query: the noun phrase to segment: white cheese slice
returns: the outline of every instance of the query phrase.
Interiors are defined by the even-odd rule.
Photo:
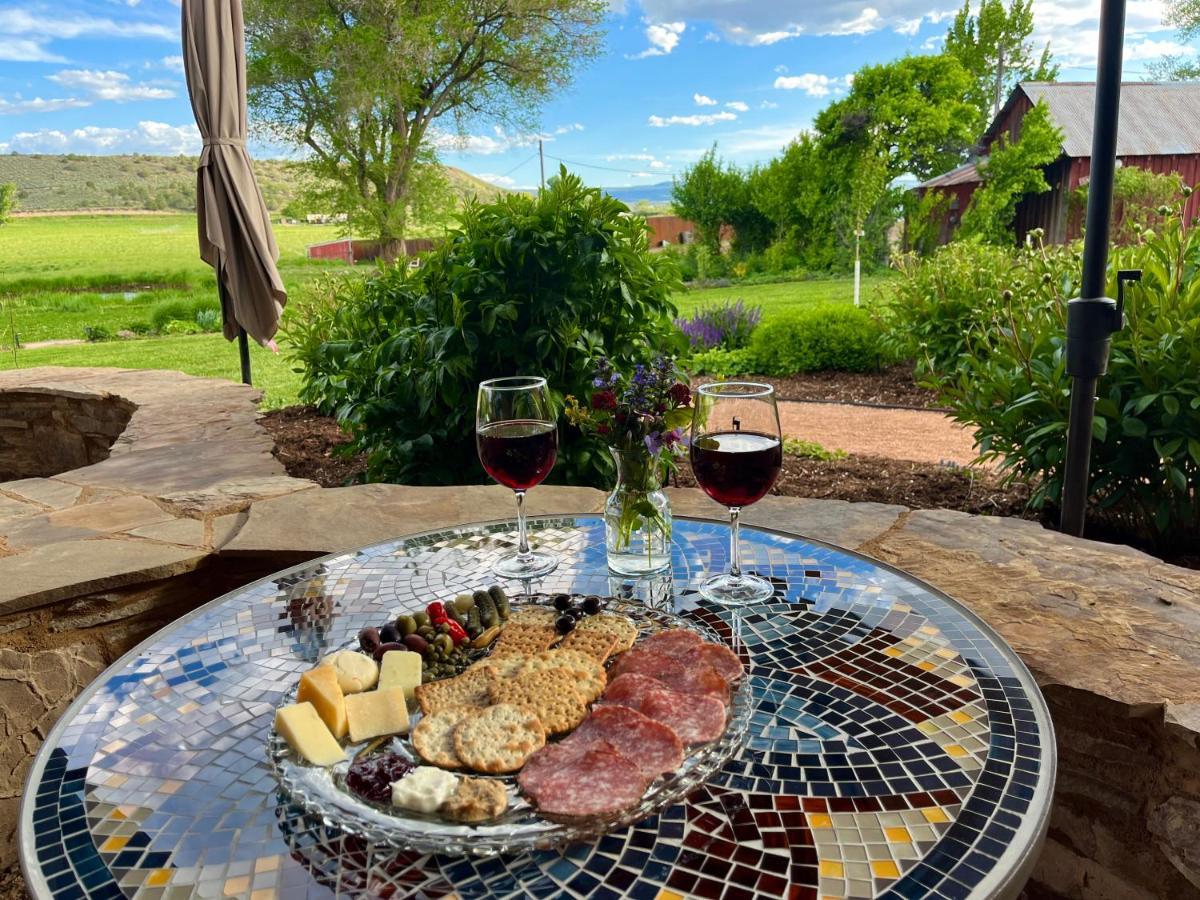
[[[396,687],[403,689],[407,703],[411,704],[414,700],[415,687],[421,683],[422,669],[422,656],[417,653],[405,651],[391,651],[383,655],[378,685],[380,690]]]
[[[428,814],[436,812],[443,803],[453,794],[457,787],[458,777],[440,768],[429,766],[423,766],[417,768],[392,785],[392,805]]]

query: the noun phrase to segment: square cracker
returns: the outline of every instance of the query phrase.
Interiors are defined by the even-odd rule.
[[[470,669],[455,677],[418,685],[414,691],[423,714],[427,715],[453,707],[468,707],[479,708],[486,707],[490,703],[489,684],[496,676],[489,668],[479,667]]]
[[[562,649],[580,651],[602,662],[617,649],[618,636],[610,631],[598,629],[585,629],[577,627],[566,636],[561,645]]]
[[[596,630],[610,632],[617,638],[615,647],[612,652],[619,653],[630,649],[636,641],[638,636],[638,630],[635,624],[625,616],[608,612],[602,612],[596,615],[586,617],[580,621],[578,628],[587,631]]]
[[[490,686],[492,702],[525,707],[534,711],[548,734],[563,734],[576,728],[588,714],[587,700],[575,687],[575,678],[568,670],[559,668],[538,671],[523,671],[516,678],[493,681]]]
[[[559,636],[556,628],[552,625],[514,623],[510,622],[501,631],[494,645],[492,655],[497,656],[515,651],[529,655],[534,655],[547,649],[558,640]]]

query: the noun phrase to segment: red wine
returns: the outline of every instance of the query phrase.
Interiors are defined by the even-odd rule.
[[[730,507],[751,505],[762,498],[774,485],[782,465],[782,445],[777,437],[759,433],[737,431],[707,434],[697,438],[691,446],[691,462],[694,475],[701,488],[716,501]]]
[[[557,456],[557,430],[554,423],[528,420],[514,420],[490,424],[477,429],[477,446],[479,458],[488,474],[499,483],[514,490],[526,490],[541,483],[553,467]]]

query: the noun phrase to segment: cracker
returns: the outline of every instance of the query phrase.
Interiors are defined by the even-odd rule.
[[[638,630],[635,624],[625,616],[607,612],[602,612],[596,615],[584,617],[578,624],[576,630],[598,630],[607,631],[618,637],[613,653],[623,652],[631,648],[637,640]]]
[[[614,652],[618,642],[618,636],[611,631],[596,629],[584,629],[578,627],[569,633],[562,643],[562,649],[579,651],[601,662],[605,660]]]
[[[442,768],[453,769],[461,767],[462,763],[456,753],[453,736],[455,730],[461,721],[474,713],[474,707],[450,707],[422,717],[412,731],[411,738],[414,749],[423,760]]]
[[[472,665],[472,667],[489,668],[500,678],[514,678],[531,656],[515,650],[505,653],[489,656]]]
[[[559,637],[557,630],[553,625],[527,624],[518,623],[514,624],[510,621],[502,630],[494,645],[492,656],[501,655],[515,651],[531,655],[548,649]]]
[[[482,668],[471,668],[455,677],[418,685],[414,690],[422,712],[427,715],[450,707],[474,707],[481,708],[488,705],[489,701],[488,683],[496,676],[489,670]]]
[[[521,672],[515,679],[497,680],[490,685],[493,702],[525,706],[534,711],[549,735],[562,734],[575,729],[587,715],[587,701],[582,693],[576,689],[574,677],[568,669],[553,668],[548,670]]]
[[[553,626],[560,613],[551,607],[535,605],[529,605],[514,611],[508,620],[508,624],[522,624],[549,625]]]
[[[598,699],[606,686],[607,678],[605,669],[601,661],[579,650],[555,648],[527,658],[521,669],[521,673],[561,669],[569,672],[572,677],[574,688],[582,694],[586,702],[591,703]]]
[[[476,712],[463,720],[454,731],[455,752],[461,761],[474,770],[494,774],[512,772],[521,768],[529,756],[545,744],[546,734],[544,727],[534,712],[528,708],[509,704],[497,704]]]
[[[453,795],[442,804],[439,811],[450,820],[466,823],[475,823],[487,821],[497,818],[506,810],[508,803],[507,793],[502,782],[490,779],[464,777],[460,779]]]

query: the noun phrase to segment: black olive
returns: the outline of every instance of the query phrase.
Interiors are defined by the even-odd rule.
[[[556,625],[557,631],[561,634],[567,634],[575,628],[576,620],[572,615],[565,614],[556,619]]]
[[[380,628],[378,632],[379,637],[382,643],[392,643],[399,642],[402,638],[400,631],[394,624],[388,624]]]
[[[392,651],[402,651],[406,649],[406,645],[402,643],[390,642],[392,643],[383,643],[374,650],[373,657],[377,663],[382,661],[385,654]]]
[[[572,601],[570,596],[566,594],[559,594],[554,596],[553,600],[553,604],[556,610],[562,612],[570,609],[572,605]]]
[[[372,627],[362,629],[359,633],[358,637],[360,648],[367,653],[374,653],[375,649],[383,642],[380,630]]]
[[[583,609],[586,614],[593,615],[601,611],[602,605],[600,598],[595,595],[588,595],[583,602]]]

